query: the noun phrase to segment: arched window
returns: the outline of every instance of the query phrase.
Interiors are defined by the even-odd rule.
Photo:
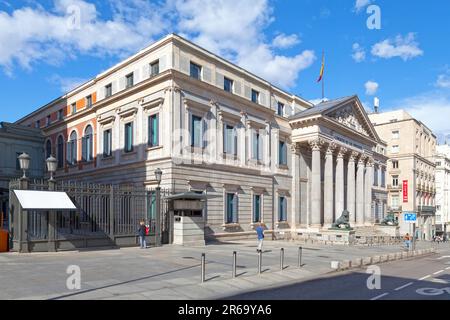
[[[48,159],[52,154],[52,145],[50,140],[47,140],[46,145],[46,159]]]
[[[75,165],[77,161],[77,133],[74,131],[73,131],[70,136],[70,138],[67,145],[68,145],[67,152],[67,160],[70,165]]]
[[[57,154],[58,168],[63,168],[64,164],[64,140],[62,136],[59,136],[57,142]]]
[[[93,131],[91,126],[90,125],[86,127],[82,141],[82,157],[83,161],[89,161],[93,160]]]

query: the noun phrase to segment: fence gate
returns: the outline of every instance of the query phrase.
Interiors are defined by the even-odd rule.
[[[49,245],[48,241],[49,215],[56,214],[55,225],[56,234],[55,236],[56,248],[62,250],[91,247],[112,246],[132,246],[137,244],[137,231],[141,220],[150,225],[150,233],[148,238],[150,245],[155,244],[155,235],[157,231],[156,220],[156,190],[147,190],[143,187],[93,184],[76,182],[59,182],[55,190],[66,192],[75,204],[78,210],[61,212],[37,211],[27,211],[19,210],[18,205],[12,206],[12,214],[16,217],[12,221],[11,229],[26,229],[26,239],[20,239],[29,243],[25,248],[30,251],[47,251]],[[169,190],[162,189],[160,202],[162,243],[168,243],[170,227],[167,201],[161,199],[169,194]],[[48,190],[45,182],[36,180],[29,183],[28,189],[37,190]],[[18,250],[14,246],[15,241],[19,241],[19,234],[12,232],[13,242],[13,250]],[[18,189],[19,184],[14,180],[10,185],[11,190]],[[26,219],[17,219],[19,214],[26,215]],[[22,221],[22,228],[18,228],[17,221]],[[9,202],[14,204],[14,198]]]

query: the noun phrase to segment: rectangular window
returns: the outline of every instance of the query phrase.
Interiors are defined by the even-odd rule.
[[[238,221],[237,217],[238,211],[238,199],[236,194],[234,193],[227,193],[226,196],[226,223],[237,223]]]
[[[287,145],[285,141],[279,141],[279,165],[287,165]]]
[[[50,126],[51,122],[51,115],[48,115],[46,118],[46,126]]]
[[[283,103],[279,102],[278,101],[277,108],[277,114],[280,116],[284,116],[284,109],[285,107]]]
[[[111,83],[105,86],[105,98],[107,98],[111,96],[112,96],[112,85]]]
[[[236,130],[233,126],[229,125],[225,125],[224,132],[224,153],[232,155],[237,155],[237,137]]]
[[[230,79],[225,77],[224,80],[224,90],[231,93],[233,92],[233,80]]]
[[[263,157],[262,151],[262,136],[256,129],[253,133],[252,146],[253,151],[252,152],[253,159],[260,161]]]
[[[72,114],[76,114],[77,110],[76,105],[76,103],[73,103],[71,106],[71,112]]]
[[[110,129],[103,131],[103,155],[104,157],[108,157],[112,156],[112,130]]]
[[[41,127],[40,122],[40,120],[37,120],[36,123],[36,128],[40,129],[39,128]]]
[[[392,132],[392,139],[399,139],[399,131],[397,130],[393,131]]]
[[[64,114],[62,109],[58,111],[58,120],[63,120]]]
[[[260,222],[261,220],[261,195],[254,195],[253,198],[253,223]]]
[[[134,73],[131,73],[126,76],[126,88],[129,88],[133,86],[134,84]]]
[[[155,114],[148,117],[148,146],[153,147],[158,146],[159,144],[159,114]]]
[[[190,75],[193,79],[194,78],[198,80],[201,80],[201,66],[198,65],[192,62],[190,62]]]
[[[399,207],[399,198],[398,194],[393,194],[391,197],[391,205],[392,209],[398,209]]]
[[[251,91],[251,101],[255,103],[259,103],[259,92],[253,89]]]
[[[192,115],[191,120],[191,146],[194,147],[202,147],[202,118],[194,115]]]
[[[384,187],[385,187],[386,183],[385,178],[386,180],[386,175],[385,175],[386,173],[384,169],[380,169],[381,171],[381,186]]]
[[[133,150],[133,123],[129,123],[125,124],[125,145],[124,150],[126,153],[134,151]]]
[[[282,222],[288,221],[287,220],[287,201],[286,197],[282,196],[280,196],[279,199],[279,221]]]
[[[92,105],[92,95],[90,95],[86,97],[86,108],[90,108]]]
[[[399,183],[399,176],[397,175],[393,175],[392,178],[392,186],[394,187],[398,187]]]
[[[393,145],[391,148],[391,153],[398,153],[399,151],[399,145]]]
[[[155,76],[159,74],[159,60],[156,61],[150,64],[150,75],[151,77]]]
[[[393,169],[398,169],[399,168],[399,164],[398,161],[394,160],[393,159],[392,164]]]
[[[379,181],[378,180],[378,171],[380,170],[379,168],[375,166],[373,172],[374,176],[373,177],[373,184],[374,186],[378,186]]]

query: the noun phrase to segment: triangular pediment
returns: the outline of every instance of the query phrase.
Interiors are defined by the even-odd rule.
[[[356,96],[324,112],[322,115],[360,134],[370,138],[378,142],[380,139],[377,134],[372,124],[369,119],[367,113],[359,100]]]

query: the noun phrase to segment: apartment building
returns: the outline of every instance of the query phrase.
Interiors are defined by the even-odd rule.
[[[154,170],[159,167],[163,170],[162,185],[176,192],[193,191],[209,195],[205,213],[207,237],[254,236],[253,228],[257,222],[265,222],[268,228],[295,232],[301,228],[314,230],[318,227],[329,226],[347,206],[352,210],[353,222],[361,225],[374,223],[374,204],[372,190],[374,177],[373,164],[385,166],[385,157],[376,149],[384,143],[379,139],[358,98],[354,96],[316,105],[286,91],[172,33],[70,92],[21,119],[16,123],[40,128],[46,136],[45,151],[47,156],[53,153],[58,161],[57,179],[82,180],[103,183],[142,185],[152,188],[156,186]]]
[[[450,221],[450,150],[450,146],[446,144],[442,145],[437,145],[436,150],[435,158],[436,170],[436,233],[447,233],[447,226]]]
[[[435,232],[435,202],[436,198],[435,179],[435,163],[433,159],[436,147],[436,137],[426,125],[415,119],[403,109],[389,112],[369,114],[369,117],[381,138],[387,142],[388,146],[387,154],[389,158],[388,165],[388,211],[394,213],[398,218],[402,233],[411,232],[411,225],[403,220],[403,212],[414,212],[418,214],[418,220],[416,226],[416,234],[419,238],[428,240],[432,238]]]

